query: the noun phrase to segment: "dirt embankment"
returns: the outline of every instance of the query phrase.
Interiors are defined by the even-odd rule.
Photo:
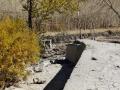
[[[83,31],[78,30],[66,32],[49,32],[45,33],[44,38],[48,39],[52,39],[53,43],[59,43],[63,42],[68,43],[77,39],[86,39],[86,38],[99,40],[100,41],[104,41],[104,39],[119,39],[120,37],[120,29],[118,28],[115,28],[111,29],[97,29],[90,31],[92,30],[81,30]]]

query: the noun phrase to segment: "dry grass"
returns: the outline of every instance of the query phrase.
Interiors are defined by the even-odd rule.
[[[101,29],[93,29],[79,30],[70,30],[57,32],[47,32],[43,34],[46,36],[55,36],[61,34],[75,35],[82,33],[80,34],[92,33],[90,32],[94,30],[95,33],[99,33],[109,31],[116,32],[120,32],[120,27],[117,28],[116,26],[115,28]]]

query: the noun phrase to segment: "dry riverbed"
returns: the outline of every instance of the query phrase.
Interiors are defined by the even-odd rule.
[[[56,46],[55,47],[53,50],[49,50],[44,54],[42,59],[40,63],[37,65],[32,66],[28,67],[28,69],[31,73],[25,81],[22,81],[15,85],[16,86],[12,86],[9,88],[4,89],[7,90],[62,90],[60,86],[63,85],[65,90],[120,90],[120,82],[119,78],[120,74],[120,44],[115,43],[111,43],[99,42],[91,40],[79,40],[86,44],[86,48],[77,64],[74,69],[65,62],[62,62],[65,60],[65,56],[66,44],[60,44]],[[49,84],[52,82],[50,81],[53,81],[52,83],[53,85]],[[53,78],[54,79],[57,80],[54,82]],[[60,72],[62,72],[63,73],[61,75]],[[63,65],[64,63],[65,65],[65,66]],[[68,77],[65,76],[68,75]],[[55,76],[57,75],[58,77]],[[63,81],[66,80],[65,82]],[[73,69],[73,73],[72,71]]]
[[[46,51],[42,57],[42,58],[38,64],[39,65],[33,65],[28,67],[27,69],[30,73],[30,74],[26,79],[25,81],[22,81],[13,86],[10,87],[5,89],[6,90],[44,90],[44,89],[47,85],[54,77],[60,70],[62,67],[61,60],[62,62],[65,58],[65,52],[66,44],[58,44],[58,46],[57,44],[53,50],[46,50]]]

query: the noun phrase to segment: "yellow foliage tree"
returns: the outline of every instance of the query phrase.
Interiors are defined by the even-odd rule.
[[[19,79],[17,78],[22,78],[26,75],[27,71],[25,71],[25,69],[27,65],[32,63],[36,63],[37,59],[38,61],[40,56],[40,51],[41,49],[39,45],[39,40],[36,33],[32,31],[27,28],[25,22],[19,19],[13,20],[8,17],[0,21],[0,82],[1,88],[9,85],[7,84],[9,83],[13,83],[17,81]]]
[[[28,11],[28,23],[30,28],[32,28],[32,18],[35,17],[39,18],[40,22],[39,21],[40,25],[43,21],[47,20],[53,16],[53,14],[58,13],[58,14],[63,13],[72,14],[78,10],[79,6],[79,0],[19,0],[22,1],[23,8],[27,11]]]

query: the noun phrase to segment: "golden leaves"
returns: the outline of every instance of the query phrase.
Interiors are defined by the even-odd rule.
[[[25,69],[27,64],[29,64],[37,61],[38,59],[39,61],[40,53],[39,41],[37,35],[35,32],[29,30],[26,26],[24,22],[24,21],[17,19],[18,20],[13,20],[8,17],[4,19],[0,22],[0,73],[2,72],[6,72],[4,73],[6,76],[4,80],[6,80],[11,75],[15,75],[15,77],[24,77],[24,76],[26,73]],[[11,79],[13,79],[12,76]],[[2,82],[1,80],[0,82]]]

